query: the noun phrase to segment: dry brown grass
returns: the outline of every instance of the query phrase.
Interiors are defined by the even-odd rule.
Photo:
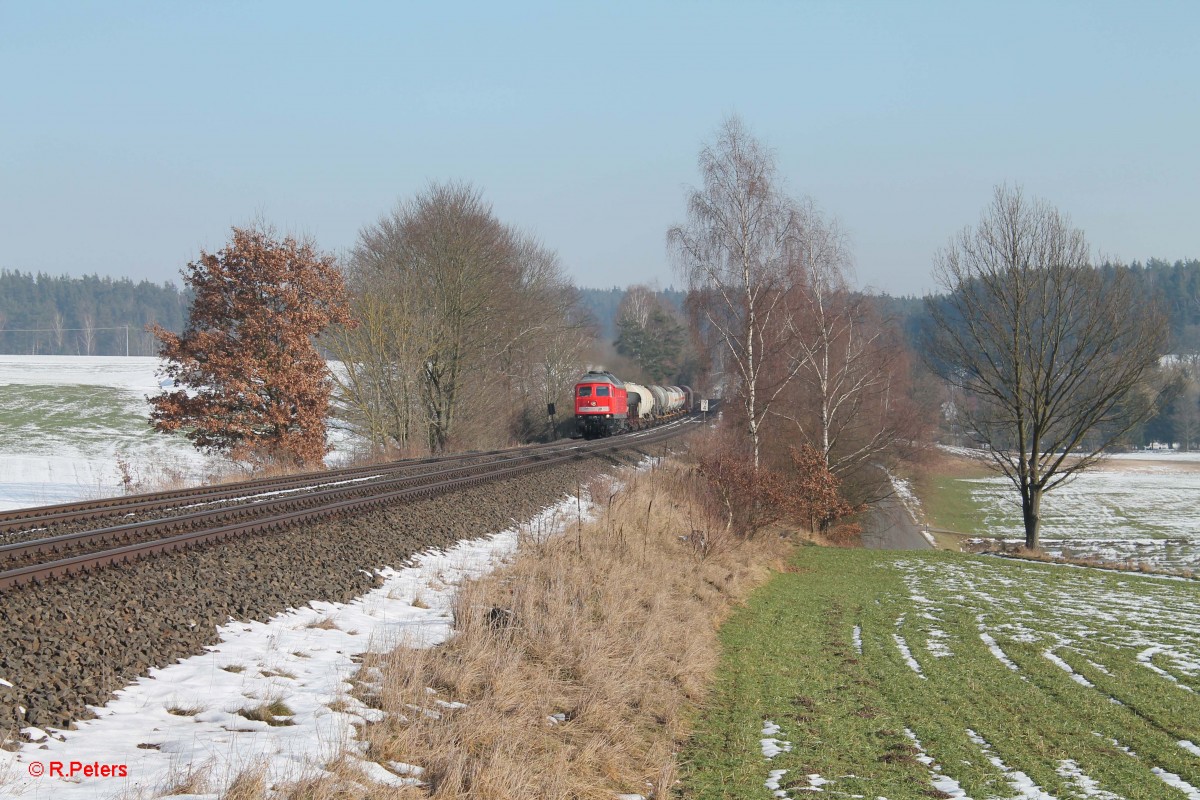
[[[269,794],[262,794],[263,798],[269,797],[273,800],[416,800],[426,795],[418,787],[388,787],[373,783],[361,772],[356,758],[340,758],[335,761],[324,765],[323,771],[280,786],[274,786]],[[253,800],[248,794],[244,800]],[[224,796],[221,800],[233,800]]]
[[[768,565],[783,558],[791,545],[776,535],[745,541],[728,536],[720,522],[703,515],[705,485],[686,466],[670,465],[633,477],[629,488],[617,494],[601,484],[589,488],[604,508],[597,522],[574,525],[558,537],[525,536],[519,557],[507,568],[461,588],[457,599],[454,636],[448,644],[431,650],[402,647],[364,660],[364,667],[382,670],[384,690],[376,700],[389,715],[364,731],[372,760],[420,764],[432,798],[611,798],[616,791],[666,797],[675,779],[674,754],[687,735],[687,711],[704,697],[717,657],[716,631],[725,614],[768,574]]]
[[[264,765],[259,764],[242,769],[234,778],[221,795],[222,800],[259,800],[265,796],[267,791],[266,770]]]
[[[180,764],[173,766],[165,783],[165,788],[158,796],[163,797],[169,797],[173,795],[189,795],[200,794],[208,792],[211,784],[210,777],[212,765],[208,762],[198,764],[194,763]]]
[[[860,526],[849,524],[833,525],[828,531],[796,534],[807,538],[817,544],[828,547],[851,548],[859,548],[863,546],[862,539],[862,530]]]
[[[297,779],[271,785],[268,781],[266,766],[262,764],[251,765],[239,772],[220,795],[221,800],[310,800],[415,800],[425,794],[415,787],[385,787],[371,782],[360,770],[354,758],[340,758],[318,769],[312,769],[305,775]]]
[[[262,721],[273,727],[292,726],[294,722],[291,718],[294,713],[280,698],[272,698],[252,707],[240,708],[236,713],[245,718],[252,721]]]

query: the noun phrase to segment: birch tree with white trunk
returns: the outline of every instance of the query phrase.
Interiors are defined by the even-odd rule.
[[[714,144],[704,146],[698,160],[703,185],[688,192],[688,222],[668,230],[668,243],[689,289],[705,299],[699,313],[718,334],[727,368],[737,380],[739,400],[744,412],[756,471],[760,464],[761,429],[775,399],[795,374],[773,375],[765,369],[772,352],[781,347],[789,331],[786,297],[792,281],[795,247],[802,222],[798,207],[780,190],[774,156],[748,131],[740,119],[732,116],[723,123]]]

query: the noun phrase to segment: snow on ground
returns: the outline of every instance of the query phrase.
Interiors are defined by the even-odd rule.
[[[966,732],[970,740],[978,746],[992,765],[1005,775],[1012,790],[1016,793],[1013,797],[1025,800],[1056,800],[1053,796],[1044,791],[1025,773],[1009,766],[995,754],[994,750],[988,742],[975,731],[968,728]]]
[[[911,520],[918,528],[922,536],[928,541],[931,546],[937,547],[936,540],[930,532],[928,526],[924,524],[924,513],[919,499],[914,491],[910,482],[890,472],[885,470],[892,486],[894,494],[905,508]]]
[[[1200,503],[1200,470],[1194,469],[1194,460],[1182,458],[1191,454],[1165,455],[1155,459],[1148,452],[1136,461],[1107,461],[1095,469],[1079,474],[1074,480],[1047,493],[1042,502],[1042,547],[1050,553],[1093,557],[1116,562],[1132,561],[1173,569],[1200,567]],[[1024,532],[1017,494],[1009,479],[999,476],[962,481],[982,513],[979,530],[1006,540],[1023,542]]]
[[[950,798],[968,798],[958,781],[944,774],[941,767],[932,757],[927,754],[923,745],[915,733],[910,728],[905,728],[904,732],[918,751],[915,758],[929,769],[931,783],[936,791],[941,792],[943,796]]]
[[[911,670],[923,679],[927,679],[919,664],[915,659],[906,641],[899,631],[903,625],[905,618],[903,614],[896,622],[896,631],[892,633],[893,639],[902,657]]]
[[[1161,464],[1193,464],[1200,463],[1200,451],[1188,451],[1157,449],[1114,454],[1111,459],[1119,461],[1157,462]]]
[[[1001,648],[997,638],[1042,645],[1043,654],[1079,682],[1080,677],[1060,655],[1066,653],[1085,657],[1099,670],[1100,657],[1091,654],[1096,642],[1133,652],[1132,661],[1164,679],[1176,692],[1190,689],[1178,679],[1200,676],[1200,611],[1195,583],[1139,576],[1126,578],[1096,570],[1076,569],[1063,573],[1062,579],[1014,582],[1006,565],[977,561],[935,563],[913,560],[902,563],[911,601],[917,605],[928,595],[940,595],[945,606],[975,616],[981,640],[1007,668],[1020,670]],[[1054,609],[1054,617],[1038,617],[1031,609]]]
[[[893,488],[894,493],[907,510],[911,519],[915,524],[920,525],[923,519],[920,501],[913,490],[910,482],[888,471],[887,475]]]
[[[115,495],[124,491],[118,460],[125,461],[131,481],[149,487],[160,481],[198,482],[206,473],[225,465],[221,459],[201,454],[183,437],[156,434],[148,424],[150,407],[146,399],[162,389],[156,373],[161,361],[153,357],[32,356],[0,355],[0,510]],[[352,444],[348,435],[337,431],[329,439],[335,448],[330,460],[342,458]]]
[[[1099,788],[1099,783],[1086,774],[1074,760],[1068,759],[1060,761],[1056,773],[1071,783],[1076,791],[1077,795],[1086,798],[1095,798],[1099,800],[1125,800],[1120,796],[1108,791]]]
[[[928,608],[935,604],[947,614],[974,616],[982,642],[1008,670],[1023,671],[1000,646],[1009,641],[1038,645],[1041,654],[1080,686],[1097,692],[1103,691],[1069,664],[1068,659],[1105,675],[1112,673],[1099,662],[1103,659],[1124,659],[1124,666],[1136,665],[1163,680],[1164,691],[1192,691],[1183,681],[1193,682],[1200,673],[1200,591],[1193,582],[1143,576],[1127,576],[1091,569],[1056,570],[1044,579],[1015,580],[1011,566],[986,560],[938,561],[907,558],[897,564],[905,576],[909,600],[915,608]],[[993,748],[979,733],[966,728],[966,734],[1011,784],[1006,797],[1043,798],[1048,796],[1027,774],[1001,760]],[[1074,787],[1076,796],[1109,800],[1118,796],[1104,790],[1071,759],[1060,761],[1056,772]],[[935,787],[960,798],[962,791],[925,752],[913,732],[905,732],[922,753],[916,757],[929,768]],[[1200,790],[1177,775],[1148,763],[1154,775],[1184,796],[1200,800]],[[1200,749],[1191,740],[1178,740],[1179,748],[1200,757]],[[1136,753],[1114,741],[1113,745],[1136,759]]]
[[[381,714],[349,695],[358,655],[368,650],[385,651],[399,644],[434,646],[450,634],[454,588],[463,580],[491,570],[516,550],[519,531],[511,530],[459,544],[445,552],[431,552],[418,556],[411,567],[383,571],[384,585],[349,603],[316,603],[279,614],[268,622],[231,622],[220,629],[220,643],[197,655],[138,679],[75,731],[25,731],[42,742],[24,745],[17,753],[0,750],[0,775],[10,775],[4,790],[24,800],[122,797],[127,800],[151,796],[192,768],[206,768],[214,793],[192,796],[199,800],[214,799],[242,770],[266,766],[269,783],[313,777],[339,752],[362,752],[354,726]],[[358,765],[373,779],[395,785],[419,779],[419,766],[363,761]],[[545,531],[576,521],[576,500],[570,497],[526,526]],[[124,777],[50,777],[54,761],[67,771],[72,762],[120,767]],[[275,725],[245,717],[241,711],[281,701]],[[453,713],[453,704],[439,703],[443,713]],[[32,776],[39,768],[48,774]]]
[[[771,759],[783,752],[790,752],[793,744],[774,735],[781,732],[781,726],[769,720],[765,720],[761,733],[763,737],[760,741],[764,758]]]

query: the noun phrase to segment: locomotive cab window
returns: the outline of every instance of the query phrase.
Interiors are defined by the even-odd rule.
[[[610,393],[609,386],[605,385],[601,385],[596,387],[596,396],[609,396]]]
[[[578,397],[587,397],[591,396],[591,386],[580,386],[578,389]]]

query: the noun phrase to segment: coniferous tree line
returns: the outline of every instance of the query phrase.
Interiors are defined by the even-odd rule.
[[[126,355],[126,329],[128,329],[128,355],[152,356],[157,354],[157,343],[145,327],[156,324],[170,331],[182,330],[191,298],[173,284],[89,275],[81,277],[59,276],[0,269],[0,354],[69,355]]]
[[[1153,411],[1147,420],[1128,432],[1120,444],[1131,447],[1167,444],[1184,449],[1200,447],[1200,259],[1169,261],[1151,258],[1144,263],[1135,261],[1127,265],[1110,262],[1103,263],[1098,268],[1104,284],[1109,287],[1122,271],[1128,283],[1131,297],[1126,313],[1135,316],[1154,308],[1166,315],[1167,330],[1158,367],[1152,374],[1143,393],[1153,396]],[[882,313],[899,321],[912,350],[920,352],[927,340],[932,321],[923,298],[907,296],[893,297],[884,295],[874,299]],[[936,296],[932,299],[935,309],[947,303],[946,296]]]
[[[1200,353],[1200,259],[1177,260],[1173,262],[1152,258],[1143,263],[1135,260],[1127,265],[1113,262],[1105,262],[1099,268],[1106,281],[1111,282],[1119,268],[1128,267],[1136,299],[1134,306],[1155,303],[1167,316],[1169,336],[1166,349],[1169,353],[1182,354]],[[911,344],[919,346],[921,330],[928,324],[928,315],[923,298],[910,295],[894,296],[880,293],[874,299],[881,312],[890,318],[901,321]],[[1137,313],[1138,307],[1130,308],[1130,313]]]
[[[95,275],[72,277],[0,269],[0,354],[88,354],[87,329],[93,329],[92,355],[124,355],[124,326],[129,325],[131,355],[155,355],[158,348],[144,326],[155,324],[175,333],[183,329],[191,296],[172,282],[158,283]],[[1200,259],[1168,261],[1153,258],[1143,262],[1135,261],[1128,265],[1142,299],[1156,298],[1168,316],[1171,353],[1200,353]],[[580,305],[589,315],[601,340],[615,342],[619,335],[619,308],[627,288],[579,288]],[[872,300],[882,317],[899,321],[914,344],[925,317],[924,299],[913,295],[872,294]],[[683,308],[686,292],[672,288],[653,291],[676,311]],[[1118,265],[1105,263],[1100,270],[1110,273]],[[122,328],[118,331],[98,331],[102,328]]]
[[[629,287],[615,286],[607,289],[593,288],[578,288],[581,307],[589,313],[595,326],[598,337],[605,341],[615,342],[619,336],[620,308],[622,302],[625,298]],[[648,289],[668,307],[682,313],[687,295],[686,291],[670,287],[663,289]]]

